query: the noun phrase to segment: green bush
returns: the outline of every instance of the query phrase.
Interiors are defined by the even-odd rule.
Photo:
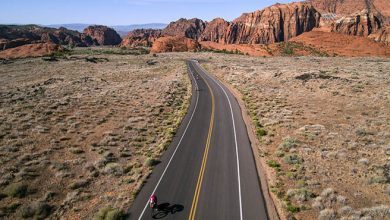
[[[286,151],[290,150],[290,149],[298,146],[298,141],[294,138],[290,137],[286,137],[283,141],[279,146],[279,148],[282,148],[280,149]]]
[[[294,204],[288,203],[287,206],[287,210],[292,213],[295,213],[300,211],[300,208],[296,206],[292,205]]]
[[[298,155],[294,154],[287,154],[289,155],[285,155],[283,158],[284,162],[288,164],[301,164],[302,162],[302,160]]]
[[[17,202],[13,203],[9,205],[3,206],[5,207],[0,207],[0,217],[2,217],[2,213],[5,214],[10,214],[15,212],[21,204]]]
[[[26,196],[28,193],[28,186],[27,184],[19,183],[13,183],[5,188],[4,193],[9,196],[12,197],[22,198]]]
[[[159,162],[160,164],[160,161],[153,158],[148,158],[145,163],[146,166],[151,167],[152,167],[158,164]]]
[[[267,133],[263,128],[259,127],[256,129],[256,132],[258,136],[258,137],[262,137],[267,135]]]
[[[284,45],[283,52],[285,55],[293,55],[294,53],[294,49],[292,44],[288,43],[287,43]]]
[[[110,206],[102,208],[101,208],[96,215],[95,214],[94,220],[120,220],[124,219],[125,216],[122,210],[117,209]]]
[[[270,167],[275,168],[279,168],[280,166],[281,165],[277,162],[273,160],[269,160],[268,162],[267,160],[267,163]]]

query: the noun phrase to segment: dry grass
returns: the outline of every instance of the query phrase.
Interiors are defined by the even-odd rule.
[[[91,55],[78,50],[76,55],[59,58],[55,61],[49,62],[39,58],[18,60],[0,64],[0,218],[40,218],[49,216],[53,218],[89,219],[105,215],[119,215],[121,210],[128,209],[137,193],[161,155],[168,145],[187,109],[191,93],[185,62],[179,59],[173,60],[167,56],[142,55],[138,56],[108,53]],[[94,214],[105,207],[114,207],[106,212]]]
[[[237,88],[243,95],[248,111],[257,129],[265,130],[258,137],[261,143],[258,155],[264,159],[272,169],[271,189],[288,215],[293,215],[299,219],[329,219],[345,217],[352,218],[357,216],[375,219],[389,219],[390,189],[389,159],[390,129],[390,60],[378,58],[325,58],[307,57],[285,58],[281,57],[269,58],[255,58],[233,55],[214,55],[210,58],[203,54],[202,65],[212,73]],[[333,194],[327,199],[323,198],[320,192],[331,187]],[[348,212],[342,210],[346,205],[351,208]]]

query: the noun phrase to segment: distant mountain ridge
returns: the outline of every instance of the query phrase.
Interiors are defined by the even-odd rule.
[[[136,29],[164,29],[167,25],[168,24],[160,23],[149,23],[145,24],[140,24],[122,25],[118,25],[108,26],[114,29],[119,35],[124,36],[128,34],[128,32],[132,31]],[[72,23],[70,24],[61,24],[43,25],[41,25],[45,27],[58,28],[63,27],[68,29],[71,30],[75,30],[80,32],[84,32],[82,31],[89,26],[93,25],[91,24],[76,23]]]

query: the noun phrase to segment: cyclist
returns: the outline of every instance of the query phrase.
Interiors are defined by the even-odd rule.
[[[153,196],[152,194],[149,200],[150,208],[155,209],[159,208],[158,207],[157,203],[157,199],[156,195],[153,194]]]

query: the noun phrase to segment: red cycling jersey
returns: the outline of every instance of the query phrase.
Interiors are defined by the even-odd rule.
[[[151,196],[149,200],[150,204],[152,205],[152,204],[156,205],[157,203],[157,198],[154,194],[152,195]]]

